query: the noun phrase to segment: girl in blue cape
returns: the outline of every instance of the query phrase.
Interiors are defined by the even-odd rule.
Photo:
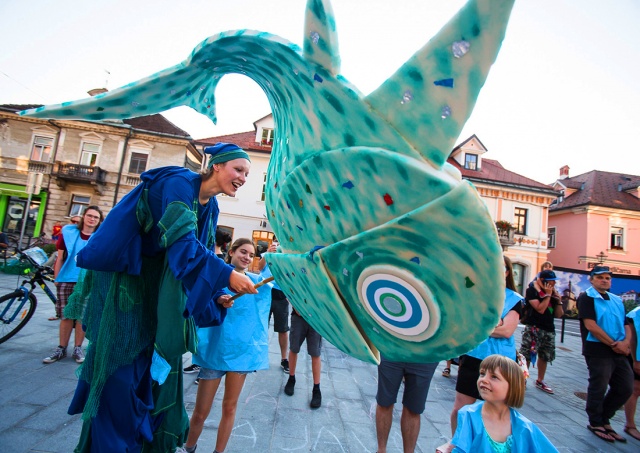
[[[523,405],[525,393],[525,381],[522,370],[514,361],[507,357],[495,354],[485,358],[481,363],[477,387],[483,400],[462,408],[458,413],[457,428],[452,441],[454,453],[532,453],[539,452],[549,453],[558,452],[538,427],[515,410]]]
[[[452,433],[456,431],[456,423],[459,409],[464,406],[475,403],[480,397],[476,383],[479,375],[481,361],[492,354],[501,354],[516,361],[516,350],[514,334],[519,322],[522,306],[521,302],[523,298],[516,290],[513,274],[512,263],[508,257],[503,255],[505,283],[505,298],[499,324],[494,328],[489,337],[472,350],[461,356],[459,366],[455,400],[450,419]],[[447,453],[451,451],[451,444],[448,442],[437,448],[436,452]]]
[[[199,382],[194,412],[191,417],[189,435],[183,451],[190,453],[194,452],[205,421],[209,414],[222,377],[226,375],[222,411],[222,416],[219,424],[215,452],[223,452],[226,446],[233,428],[238,399],[248,373],[269,368],[268,353],[268,322],[271,303],[271,284],[261,285],[256,295],[245,295],[230,302],[230,292],[226,289],[217,299],[218,303],[228,308],[225,322],[218,326],[203,328],[198,328],[198,344],[197,353],[193,355],[193,362],[201,367],[198,378]],[[251,239],[241,238],[233,242],[226,259],[233,266],[236,273],[244,274],[255,257],[255,248]],[[255,283],[259,283],[264,278],[254,274],[245,274]]]
[[[236,272],[214,254],[214,237],[219,211],[215,196],[223,193],[232,197],[245,182],[250,168],[249,155],[236,145],[220,143],[203,150],[210,155],[207,169],[202,175],[180,167],[167,167],[150,170],[141,175],[141,183],[112,209],[102,226],[77,256],[78,266],[90,270],[78,285],[64,316],[83,321],[89,343],[84,364],[80,369],[77,389],[69,409],[70,415],[82,412],[84,423],[76,452],[172,452],[183,443],[188,431],[188,419],[183,403],[182,354],[196,348],[195,325],[218,325],[224,320],[226,308],[216,302],[216,294],[227,286],[238,292],[255,293],[252,280]]]

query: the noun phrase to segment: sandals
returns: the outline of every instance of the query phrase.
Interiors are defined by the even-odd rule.
[[[448,367],[445,367],[442,373],[443,378],[444,377],[450,377],[451,371],[452,370]]]
[[[624,432],[633,438],[640,441],[640,432],[635,426],[633,427],[624,426]]]
[[[60,320],[60,318],[56,316],[51,316],[53,317],[49,317],[48,320],[49,321],[56,321]]]
[[[627,443],[627,439],[620,435],[614,430],[611,427],[607,428],[605,426],[605,432],[610,436],[616,441],[623,443]]]
[[[587,425],[587,429],[590,431],[599,438],[605,441],[610,443],[614,443],[615,442],[615,438],[610,435],[604,427],[593,427],[589,425]]]

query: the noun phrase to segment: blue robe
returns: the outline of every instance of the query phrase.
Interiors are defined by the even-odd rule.
[[[485,401],[480,401],[459,409],[458,416],[457,429],[451,442],[455,447],[453,453],[494,453],[482,420],[481,411]],[[510,407],[513,443],[511,453],[532,453],[537,452],[552,453],[558,451],[536,425]]]
[[[83,412],[84,425],[77,452],[171,452],[187,438],[188,420],[183,406],[181,356],[187,350],[195,350],[195,324],[218,325],[223,321],[226,310],[214,301],[215,295],[228,285],[232,268],[215,255],[213,247],[219,209],[214,197],[204,206],[199,204],[200,176],[182,167],[167,167],[152,170],[141,175],[142,182],[111,211],[101,226],[78,255],[78,265],[91,270],[81,286],[82,298],[88,300],[83,320],[87,327],[87,337],[90,341],[85,362],[80,370],[79,383],[69,409],[70,414]],[[151,365],[155,347],[155,356],[161,356],[172,369],[162,386],[151,380]]]
[[[489,337],[472,350],[465,354],[482,360],[491,355],[498,354],[506,356],[516,361],[515,333],[508,338],[499,338]],[[523,297],[515,291],[505,288],[505,296],[503,308],[500,319],[504,319],[507,315],[516,305],[522,301]]]
[[[259,287],[257,295],[247,294],[235,299],[233,307],[227,310],[226,321],[219,326],[197,328],[198,342],[197,351],[192,358],[193,363],[209,369],[224,371],[236,371],[241,372],[268,369],[269,365],[268,354],[268,323],[271,304],[271,293],[272,283]],[[253,274],[245,274],[255,283],[262,281],[263,277]],[[233,294],[227,289],[225,294]]]

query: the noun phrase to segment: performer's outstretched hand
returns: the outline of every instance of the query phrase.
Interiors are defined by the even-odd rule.
[[[246,275],[233,271],[230,276],[229,287],[233,292],[242,293],[257,294],[258,292],[254,287],[254,283]]]

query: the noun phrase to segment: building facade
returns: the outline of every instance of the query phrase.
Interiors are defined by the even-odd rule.
[[[106,214],[117,202],[140,182],[139,176],[144,170],[169,165],[183,166],[197,171],[201,170],[203,159],[188,133],[177,127],[160,115],[151,115],[123,121],[97,121],[45,120],[18,116],[20,110],[38,107],[37,105],[0,105],[0,223],[3,232],[19,235],[25,222],[25,237],[39,236],[43,233],[49,236],[56,220],[66,224],[71,216],[79,214],[89,205],[97,205]],[[39,190],[29,197],[27,186],[30,177],[40,181]]]
[[[548,207],[556,198],[558,193],[550,186],[525,177],[505,169],[498,161],[486,158],[487,150],[477,136],[473,135],[454,148],[448,161],[461,172],[463,178],[470,181],[474,185],[480,196],[486,204],[493,219],[497,222],[503,221],[510,225],[508,233],[500,237],[505,253],[511,260],[514,266],[514,278],[519,291],[522,295],[527,284],[535,277],[542,263],[548,259],[548,240],[547,236],[548,218]]]
[[[640,277],[640,176],[594,170],[574,177],[569,177],[569,167],[565,166],[560,169],[560,177],[553,185],[562,194],[550,208],[548,233],[550,253],[549,257],[556,265],[564,268],[589,271],[595,264],[607,264],[616,275]]]

